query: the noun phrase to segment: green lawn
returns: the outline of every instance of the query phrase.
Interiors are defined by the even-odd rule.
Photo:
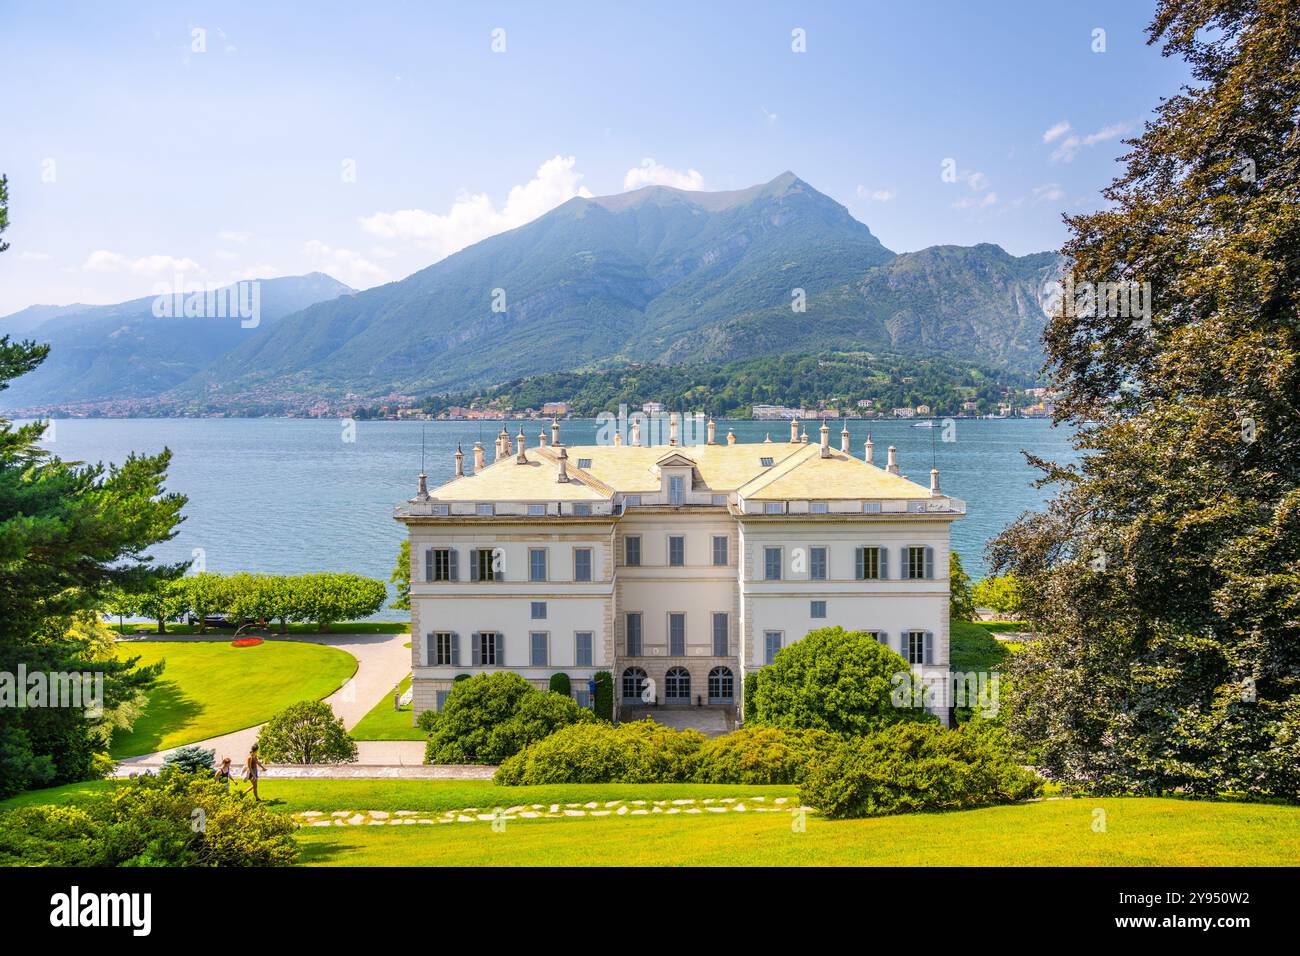
[[[809,813],[805,832],[795,832],[793,816],[785,813],[740,813],[509,821],[501,833],[486,822],[403,826],[304,827],[298,831],[305,865],[427,865],[797,865],[929,866],[946,865],[1026,866],[1295,866],[1300,858],[1300,807],[1158,798],[1078,798],[940,814],[920,814],[854,821],[830,821]],[[262,793],[278,811],[493,809],[518,804],[720,797],[795,796],[796,788],[687,784],[558,785],[506,788],[482,781],[328,780],[262,780]],[[0,810],[31,803],[69,803],[117,784],[101,781],[34,792],[0,803]],[[1096,809],[1105,810],[1105,832],[1095,832]]]
[[[971,622],[954,620],[950,624],[950,658],[952,670],[962,672],[996,671],[1000,669],[1011,652],[1007,645],[993,638],[991,633],[1019,629],[1020,625],[1006,622]]]
[[[407,705],[398,711],[393,708],[393,693],[390,691],[384,695],[358,724],[349,731],[355,740],[425,740],[425,734],[412,724],[412,705]],[[410,687],[411,679],[409,674],[400,684],[399,693],[403,693]]]
[[[255,647],[233,648],[228,641],[184,641],[124,642],[116,646],[120,657],[139,656],[143,665],[165,659],[166,667],[159,683],[149,694],[148,705],[130,733],[120,733],[113,738],[112,755],[117,758],[139,755],[224,734],[261,723],[288,705],[302,700],[326,698],[344,684],[356,670],[356,659],[343,650],[316,644],[270,640]]]
[[[364,634],[409,633],[409,620],[396,622],[342,622],[331,625],[325,633],[340,634]],[[113,630],[123,634],[157,634],[157,622],[129,623],[123,624],[113,623],[109,625]],[[297,635],[321,633],[316,625],[308,623],[290,623],[287,628],[287,633]],[[185,635],[198,633],[198,626],[176,623],[167,623],[167,633]],[[209,628],[204,636],[234,635],[233,629],[217,629]],[[278,624],[273,622],[269,628],[272,635],[278,633]]]

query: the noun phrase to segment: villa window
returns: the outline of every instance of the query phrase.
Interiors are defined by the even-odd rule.
[[[668,669],[665,675],[665,698],[667,702],[674,702],[689,703],[691,691],[690,686],[690,675],[686,668],[680,667],[674,667]]]
[[[827,616],[827,602],[824,600],[814,600],[810,602],[810,617],[816,619],[825,619]]]
[[[473,637],[473,644],[472,665],[485,667],[504,666],[504,640],[501,634],[489,631],[476,633]]]
[[[810,551],[810,565],[809,572],[810,580],[826,580],[828,572],[828,562],[827,549],[823,547],[812,547]]]
[[[779,501],[772,501],[764,503],[764,514],[773,515],[778,515],[783,513],[783,509],[784,503]]]
[[[592,459],[588,458],[578,458],[578,468],[583,469],[590,469],[592,466]]]
[[[678,612],[669,613],[669,656],[686,656],[686,614]]]
[[[533,503],[528,504],[528,516],[545,516],[547,512],[545,504]]]
[[[863,513],[876,514],[882,513],[881,502],[877,500],[878,501],[864,501],[863,506]]]
[[[543,548],[529,549],[529,581],[534,582],[547,582],[547,551]]]
[[[477,516],[494,516],[494,505],[491,503],[477,503],[475,512]]]
[[[641,564],[641,540],[640,536],[629,535],[624,539],[625,543],[625,565],[629,567],[639,567]]]
[[[828,503],[824,501],[813,501],[810,505],[810,513],[815,514],[828,514]]]
[[[729,538],[724,535],[712,537],[712,562],[714,566],[727,566],[729,563]]]
[[[573,512],[574,516],[591,516],[591,505],[587,503],[575,503],[573,506]]]
[[[642,616],[640,612],[628,612],[625,619],[626,654],[633,657],[641,656],[642,648]]]
[[[503,556],[504,552],[499,549],[471,549],[471,563],[472,581],[495,581],[504,579]]]
[[[712,644],[713,656],[718,657],[728,656],[729,650],[729,615],[724,612],[715,612],[712,616]]]
[[[547,602],[543,601],[532,601],[530,611],[531,619],[536,620],[545,620],[547,617]]]
[[[910,579],[928,579],[933,576],[931,572],[932,560],[932,548],[917,546],[911,546],[904,549],[906,577]]]
[[[446,548],[434,548],[426,550],[425,561],[425,580],[431,582],[456,581],[458,577],[457,570],[457,553],[454,549]]]
[[[589,582],[593,580],[593,553],[591,548],[574,548],[574,580],[580,582]]]
[[[782,549],[778,547],[765,547],[764,552],[764,576],[766,580],[782,580]]]
[[[765,664],[772,664],[778,651],[781,649],[783,642],[783,634],[779,631],[767,631],[765,634]]]
[[[549,664],[549,635],[545,632],[530,632],[530,665],[536,667],[543,667]]]
[[[593,633],[589,631],[582,631],[575,634],[575,665],[581,667],[591,667],[593,660]]]
[[[734,702],[734,675],[728,667],[715,667],[708,674],[708,695],[710,704],[730,704]]]
[[[933,664],[933,637],[931,632],[921,631],[909,631],[904,633],[903,646],[904,654],[909,664]]]
[[[711,502],[713,506],[718,506],[725,507],[728,503],[728,495],[724,494],[713,494],[711,498]]]
[[[684,500],[684,478],[681,476],[671,476],[669,480],[669,504],[675,506],[679,506],[683,504]]]
[[[856,579],[861,580],[879,580],[885,578],[884,567],[884,552],[882,548],[872,547],[860,547],[855,549]]]
[[[459,652],[457,636],[452,632],[437,632],[430,635],[426,655],[426,661],[429,666],[459,666]]]
[[[684,566],[684,536],[676,535],[668,537],[668,562],[670,566],[679,567]]]
[[[626,495],[624,498],[624,508],[639,507],[641,504],[641,496],[639,495]]]
[[[642,689],[647,679],[646,671],[638,667],[629,667],[622,673],[622,697],[625,702],[634,702],[639,701]]]
[[[448,516],[450,512],[448,504],[433,504],[431,510],[431,514],[435,516]]]

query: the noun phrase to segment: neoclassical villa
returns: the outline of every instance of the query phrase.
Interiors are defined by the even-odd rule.
[[[422,474],[419,493],[394,512],[410,535],[414,712],[441,707],[456,675],[509,668],[544,689],[555,672],[566,673],[579,703],[590,704],[588,680],[604,669],[614,676],[616,710],[647,703],[671,707],[738,705],[746,672],[770,662],[779,650],[816,628],[833,625],[871,632],[902,655],[926,683],[947,685],[949,656],[949,527],[966,505],[942,493],[934,470],[928,488],[902,477],[892,446],[883,469],[875,463],[870,438],[861,457],[853,456],[846,427],[834,449],[825,421],[815,444],[792,421],[789,442],[738,443],[731,432],[720,442],[710,421],[705,444],[679,445],[674,415],[668,445],[644,445],[635,422],[628,441],[616,434],[610,444],[566,447],[556,422],[529,448],[521,430],[513,443],[503,427],[489,464],[481,442],[474,446],[471,472],[457,449],[454,480],[429,492]]]

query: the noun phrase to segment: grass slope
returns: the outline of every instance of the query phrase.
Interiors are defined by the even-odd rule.
[[[288,705],[303,700],[324,698],[338,689],[356,671],[356,658],[339,649],[316,644],[270,641],[254,647],[234,648],[226,641],[170,641],[121,643],[117,647],[119,658],[140,657],[141,665],[166,660],[166,666],[159,684],[148,694],[148,706],[131,731],[114,736],[111,756],[119,758],[144,754],[228,733],[261,723]]]
[[[408,704],[399,710],[393,708],[393,694],[390,692],[385,694],[356,726],[350,732],[355,740],[425,740],[425,734],[413,725],[412,706]],[[409,674],[400,684],[398,692],[404,694],[412,682]]]

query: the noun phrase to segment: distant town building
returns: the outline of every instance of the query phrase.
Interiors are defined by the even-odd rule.
[[[903,408],[894,408],[892,411],[895,418],[911,418],[915,416],[915,411],[909,407],[905,407]]]
[[[869,399],[861,399],[856,402],[858,408],[870,408],[874,405],[873,400]]]
[[[962,403],[961,409],[965,412],[978,412],[979,406],[977,402],[971,401],[967,401]]]
[[[569,403],[561,401],[554,402],[544,402],[541,408],[542,415],[561,416],[569,415]]]
[[[916,407],[915,411],[917,415],[926,416],[930,415],[931,411],[930,405],[922,404]]]
[[[641,411],[647,414],[653,414],[662,413],[664,409],[663,403],[655,401],[642,403]]]

